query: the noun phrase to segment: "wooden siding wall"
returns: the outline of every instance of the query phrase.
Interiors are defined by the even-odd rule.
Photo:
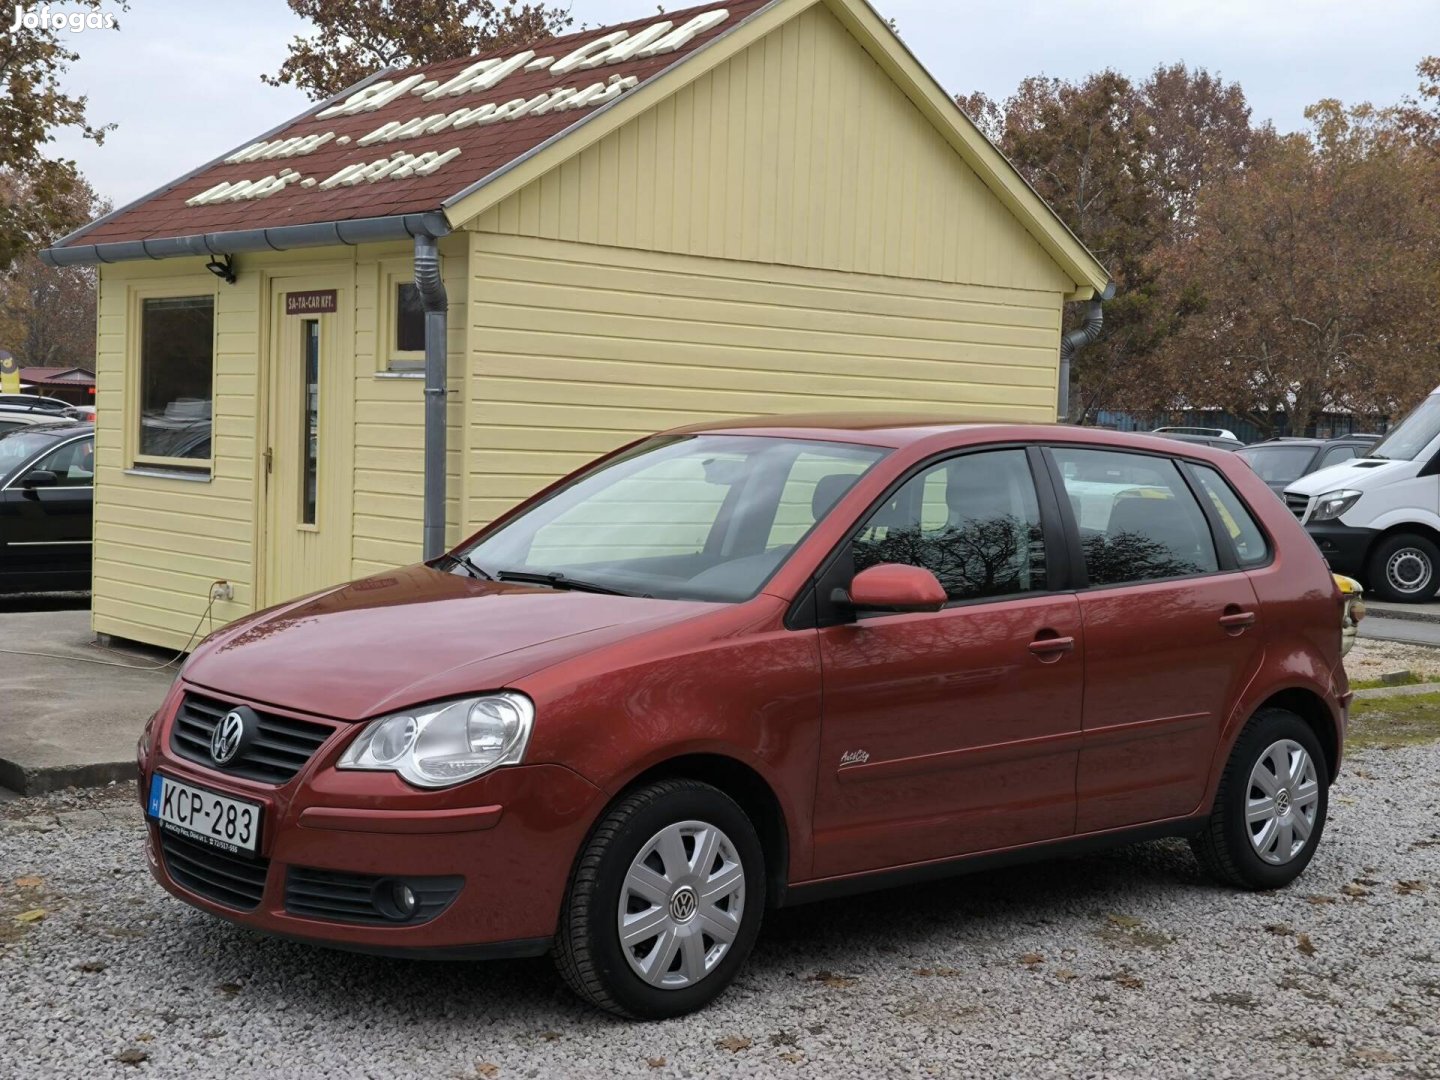
[[[234,601],[215,604],[212,623],[218,627],[265,604],[257,589],[258,522],[264,490],[257,482],[264,448],[258,438],[268,320],[264,302],[270,274],[294,275],[309,266],[332,271],[338,263],[353,268],[354,343],[339,353],[355,364],[355,491],[351,566],[336,573],[339,579],[417,561],[422,550],[423,380],[377,378],[380,291],[385,261],[408,258],[412,249],[404,243],[238,257],[239,277],[235,285],[219,285],[199,260],[115,264],[101,269],[97,342],[97,436],[93,624],[96,631],[175,648],[185,645],[206,607],[210,582],[225,578],[235,587]],[[128,473],[123,446],[126,368],[139,358],[128,354],[138,342],[138,329],[129,326],[132,291],[157,285],[174,295],[215,295],[214,472],[208,483]],[[464,400],[469,237],[461,235],[442,240],[441,251],[450,307],[450,538],[455,541],[463,516],[460,479],[465,443],[461,412]]]
[[[612,246],[935,281],[980,284],[1068,293],[1075,285],[824,6],[820,4],[480,216],[473,227],[483,231]]]
[[[1059,295],[1035,290],[954,285],[716,260],[477,233],[471,250],[471,358],[467,528],[474,528],[586,460],[643,434],[685,423],[758,413],[892,409],[1041,421],[1053,420],[1060,318]]]

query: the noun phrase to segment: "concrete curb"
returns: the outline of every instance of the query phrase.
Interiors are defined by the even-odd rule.
[[[1355,691],[1354,696],[1356,700],[1368,700],[1400,696],[1411,696],[1440,693],[1440,681],[1427,683],[1398,685],[1391,687],[1381,687]]]
[[[47,794],[71,787],[80,788],[104,787],[113,782],[131,782],[136,774],[134,761],[83,764],[79,765],[30,768],[8,759],[0,758],[0,786],[26,797]]]
[[[1440,624],[1440,610],[1431,610],[1429,605],[1419,607],[1399,604],[1378,603],[1366,598],[1367,612],[1374,617],[1402,621],[1419,622]]]

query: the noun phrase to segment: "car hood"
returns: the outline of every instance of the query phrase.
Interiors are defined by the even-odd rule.
[[[252,616],[217,633],[200,646],[182,671],[185,681],[217,693],[353,722],[425,701],[501,688],[528,674],[617,640],[715,612],[716,604],[613,596],[477,580],[419,565],[353,582]]]
[[[1300,478],[1285,487],[1286,493],[1310,497],[1342,489],[1367,491],[1396,479],[1414,475],[1420,466],[1417,462],[1368,458],[1356,458],[1320,470]]]

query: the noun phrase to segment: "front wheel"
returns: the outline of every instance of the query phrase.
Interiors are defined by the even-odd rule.
[[[561,975],[578,995],[602,1009],[628,1017],[659,1020],[695,1011],[719,996],[735,977],[755,942],[765,902],[764,858],[756,830],[744,811],[720,790],[696,780],[670,780],[643,787],[627,795],[608,812],[588,842],[577,865],[562,916],[554,956]]]
[[[1369,562],[1369,586],[1380,599],[1393,602],[1423,602],[1433,599],[1440,590],[1440,549],[1427,538],[1416,534],[1401,533],[1384,539],[1376,548]]]
[[[1328,809],[1329,774],[1325,756],[1313,729],[1295,714],[1283,709],[1264,709],[1252,717],[1237,742],[1222,778],[1209,822],[1191,844],[1203,867],[1220,881],[1257,891],[1281,888],[1295,880],[1309,864],[1323,833]]]

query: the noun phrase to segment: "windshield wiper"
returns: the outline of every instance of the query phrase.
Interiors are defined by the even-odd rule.
[[[541,573],[509,570],[501,570],[496,573],[495,580],[510,582],[546,585],[558,589],[609,595],[626,596],[631,594],[610,587],[578,579],[571,578],[560,572]]]
[[[467,575],[482,580],[493,581],[497,579],[477,564],[471,561],[468,556],[457,556],[447,552],[444,557],[453,565],[462,569]]]

